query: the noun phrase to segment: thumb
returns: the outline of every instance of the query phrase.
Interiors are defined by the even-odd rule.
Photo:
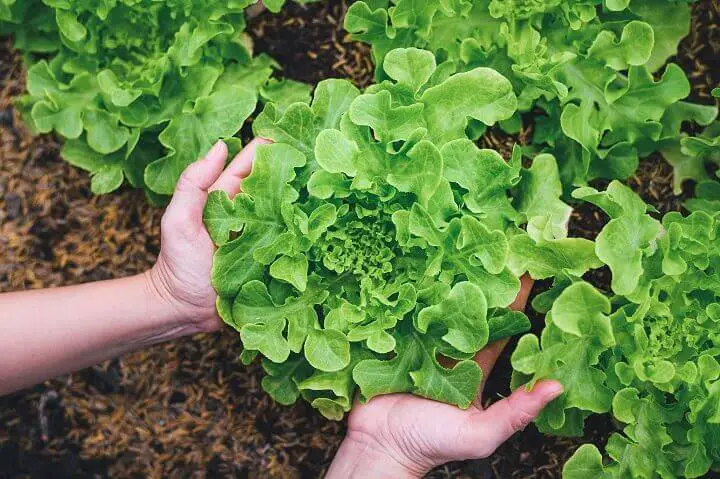
[[[472,436],[467,443],[476,447],[474,456],[483,458],[490,455],[514,434],[523,429],[535,419],[545,406],[563,392],[563,387],[559,382],[552,380],[539,381],[529,392],[524,385],[512,393],[509,397],[495,403],[481,413],[475,416],[472,421]]]
[[[183,172],[178,180],[174,194],[167,211],[167,215],[176,217],[179,221],[188,223],[192,225],[201,223],[203,210],[208,196],[207,191],[222,173],[228,154],[227,145],[222,141],[218,141],[203,158],[189,165]]]

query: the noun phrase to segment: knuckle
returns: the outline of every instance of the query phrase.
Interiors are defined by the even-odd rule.
[[[175,187],[176,191],[181,193],[194,190],[194,182],[188,178],[188,177],[184,172],[178,180]]]
[[[524,405],[518,403],[512,395],[511,397],[497,404],[502,404],[502,409],[497,411],[501,419],[502,428],[506,431],[507,437],[526,428],[534,419],[534,415],[528,411]]]
[[[178,179],[176,186],[176,191],[182,192],[187,191],[191,191],[199,189],[199,188],[195,180],[196,175],[195,172],[198,167],[197,163],[194,163],[189,166],[183,171]]]
[[[533,421],[534,417],[535,416],[523,410],[519,410],[511,417],[511,421],[512,431],[517,432],[523,430]]]
[[[518,401],[516,396],[510,396],[508,403],[508,416],[511,429],[514,433],[520,431],[526,428],[535,418],[535,414],[530,410],[528,410],[528,405],[522,403],[522,401]]]

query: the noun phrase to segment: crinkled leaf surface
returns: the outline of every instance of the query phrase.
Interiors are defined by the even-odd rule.
[[[420,82],[436,64],[451,71],[470,71],[479,67],[492,68],[506,77],[517,97],[519,110],[530,111],[537,107],[547,112],[543,128],[536,130],[535,143],[538,148],[551,150],[559,160],[563,186],[580,185],[596,177],[626,179],[637,169],[639,158],[677,142],[683,137],[672,117],[678,113],[670,110],[689,94],[689,83],[680,69],[674,65],[668,66],[657,82],[652,77],[677,50],[678,43],[690,31],[690,9],[687,2],[668,0],[612,0],[602,1],[552,0],[532,1],[500,0],[465,2],[391,0],[384,2],[359,1],[352,4],[345,19],[345,26],[355,39],[371,44],[377,79],[392,78],[412,89],[420,88],[418,81],[398,77],[395,68],[397,59],[390,52],[397,47],[420,47],[429,49],[435,56],[419,54],[403,57],[403,63],[415,65]],[[443,113],[447,130],[455,129],[455,120]],[[469,84],[468,79],[458,78],[454,84],[462,89]],[[682,121],[697,121],[686,110]],[[469,115],[491,125],[492,118]],[[483,101],[467,102],[470,109]],[[476,90],[464,89],[469,98]],[[432,98],[437,90],[429,88],[429,94]]]
[[[431,53],[413,48],[392,51],[385,60],[390,78],[361,92],[344,80],[320,82],[311,99],[284,105],[269,102],[254,124],[256,134],[276,141],[258,148],[252,172],[242,185],[243,191],[232,199],[222,192],[211,192],[205,211],[205,225],[219,249],[215,255],[212,277],[223,319],[239,332],[246,349],[257,351],[267,360],[265,389],[284,405],[301,396],[328,417],[337,419],[349,410],[356,392],[366,401],[379,394],[404,391],[467,408],[477,395],[483,372],[471,358],[489,342],[526,331],[530,324],[523,314],[508,311],[520,288],[519,276],[509,268],[510,237],[528,236],[520,227],[536,202],[552,202],[554,224],[556,234],[563,239],[567,206],[558,199],[562,192],[556,179],[545,186],[540,169],[547,168],[557,177],[557,166],[540,161],[522,187],[519,149],[508,161],[494,151],[478,149],[465,132],[470,121],[492,123],[512,116],[517,105],[510,83],[499,73],[483,68],[454,75],[439,71]],[[444,357],[459,361],[451,367],[445,366]],[[521,213],[513,204],[513,197],[524,207]],[[566,269],[578,272],[582,267],[569,265]],[[567,246],[558,243],[558,256]]]
[[[643,271],[642,263],[644,255],[652,253],[660,233],[660,223],[645,213],[649,207],[628,187],[614,180],[603,193],[589,187],[579,188],[572,193],[574,197],[593,203],[604,210],[611,219],[598,236],[596,242],[596,252],[599,259],[609,266],[613,274],[612,283],[613,291],[618,294],[625,295],[631,294],[639,284]]]

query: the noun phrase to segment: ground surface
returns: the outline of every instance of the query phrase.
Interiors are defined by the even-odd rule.
[[[323,473],[342,436],[344,424],[326,421],[302,402],[291,408],[277,406],[259,389],[260,367],[243,368],[236,358],[240,343],[233,333],[226,331],[155,347],[0,399],[0,477],[316,477]],[[22,92],[22,69],[9,41],[0,41],[0,292],[65,285],[130,275],[146,270],[153,262],[158,251],[160,210],[148,207],[141,193],[127,189],[111,196],[92,197],[87,176],[59,159],[57,142],[51,137],[31,138],[21,126],[10,100]],[[281,16],[262,14],[251,21],[249,29],[257,50],[270,53],[285,67],[284,76],[313,83],[328,77],[347,77],[363,87],[371,81],[372,71],[367,48],[347,41],[340,25],[345,6],[340,0],[303,7],[292,5]],[[531,426],[487,460],[450,465],[434,471],[431,477],[557,478],[562,465],[582,441],[543,437]],[[716,0],[704,0],[695,7],[695,24],[677,60],[691,75],[694,99],[708,102],[708,85],[720,84],[720,28],[720,7]],[[680,208],[680,201],[671,196],[672,170],[657,157],[646,160],[630,184],[662,212]],[[573,233],[592,238],[603,220],[598,211],[588,207],[578,210],[572,221]],[[493,400],[507,393],[509,348],[490,379],[487,396]],[[607,419],[590,420],[585,441],[603,442],[614,427]],[[607,276],[601,271],[590,279],[601,287],[607,284]],[[494,133],[488,141],[495,146],[508,143]],[[42,318],[52,327],[52,318]]]

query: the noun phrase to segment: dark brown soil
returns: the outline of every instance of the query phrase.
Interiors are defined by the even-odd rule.
[[[251,22],[249,30],[255,40],[255,51],[265,52],[278,61],[282,68],[282,74],[286,77],[313,84],[328,78],[344,78],[353,81],[358,87],[363,88],[369,85],[373,80],[374,67],[371,60],[369,47],[364,44],[351,41],[348,34],[343,28],[343,21],[348,5],[347,0],[331,0],[305,6],[289,1],[279,15],[266,11]]]
[[[236,358],[240,343],[232,332],[226,331],[157,346],[0,399],[0,477],[223,477],[317,477],[323,474],[343,435],[344,424],[326,421],[304,403],[288,408],[276,405],[258,388],[262,373],[257,364],[245,369]],[[21,126],[10,100],[23,92],[23,77],[18,59],[7,40],[0,43],[0,292],[71,284],[134,274],[148,269],[158,253],[160,210],[148,207],[142,193],[125,189],[111,196],[95,197],[90,194],[87,175],[59,160],[57,141],[47,136],[32,138]],[[341,28],[346,2],[337,0],[304,6],[291,3],[281,15],[260,14],[249,25],[257,51],[268,52],[284,66],[284,76],[313,83],[329,77],[350,78],[362,87],[371,82],[372,70],[367,47],[349,41]],[[431,477],[559,478],[562,465],[582,441],[602,444],[614,427],[605,417],[589,421],[584,441],[541,436],[532,426],[514,438],[489,459],[447,465],[433,472]],[[683,44],[678,62],[691,72],[695,98],[708,100],[709,86],[720,84],[718,19],[720,14],[716,0],[704,0],[694,7],[696,22],[691,36]],[[671,193],[672,171],[656,157],[645,161],[630,184],[661,211],[677,210],[681,203]],[[594,238],[605,220],[599,210],[582,206],[573,218],[571,227],[575,235]],[[488,397],[494,400],[508,393],[509,347],[488,382]],[[486,141],[507,153],[507,141],[493,131]],[[607,288],[609,277],[601,271],[590,279],[599,286]],[[538,283],[536,292],[548,286]]]
[[[678,55],[669,61],[678,63],[688,75],[693,88],[690,98],[694,101],[706,103],[712,103],[710,92],[720,84],[720,4],[717,0],[703,0],[693,4],[693,24],[689,35],[681,42]]]

